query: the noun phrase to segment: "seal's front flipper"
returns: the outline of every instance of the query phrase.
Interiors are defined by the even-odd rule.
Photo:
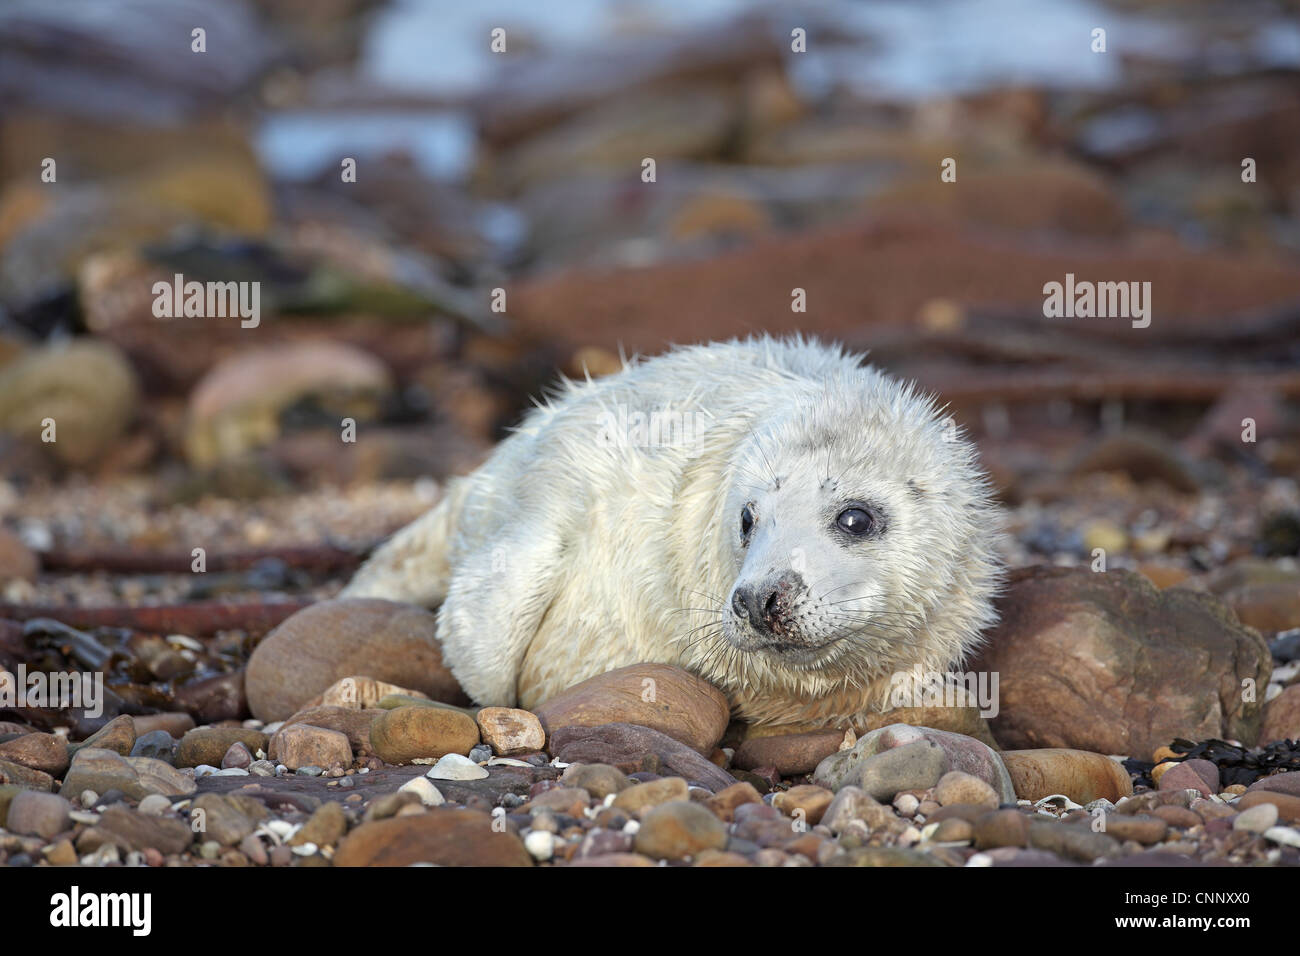
[[[465,493],[465,481],[455,480],[449,484],[442,500],[437,506],[400,530],[377,548],[340,593],[339,597],[371,597],[435,607],[446,597],[451,574],[448,558],[450,541],[458,521],[458,515]]]
[[[527,528],[528,537],[506,537],[473,553],[460,563],[439,614],[437,636],[453,672],[468,695],[481,706],[513,706],[517,701],[518,679],[524,658],[560,588],[563,545],[558,530]]]

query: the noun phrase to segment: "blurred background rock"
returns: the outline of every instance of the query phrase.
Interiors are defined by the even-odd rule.
[[[15,544],[39,555],[84,542],[187,551],[191,536],[232,545],[323,540],[367,544],[429,505],[434,480],[473,468],[557,372],[604,374],[625,354],[761,331],[813,333],[871,350],[874,361],[941,394],[976,439],[1012,513],[1012,561],[1088,562],[1094,546],[1167,586],[1254,555],[1280,561],[1296,594],[1300,451],[1300,3],[1043,0],[757,3],[738,0],[463,4],[385,0],[13,0],[0,8],[0,512]],[[1069,273],[1094,281],[1151,282],[1153,321],[1143,330],[1122,319],[1043,319],[1043,285]],[[262,319],[154,318],[152,285],[180,273],[189,281],[260,281]],[[1246,564],[1225,588],[1268,605],[1255,618],[1300,627],[1300,609],[1275,612],[1283,587],[1255,587]],[[32,553],[13,558],[10,598],[33,596]],[[40,441],[43,418],[58,419],[58,442]],[[339,441],[342,418],[359,423],[354,445]],[[946,157],[957,159],[957,182],[939,181]],[[806,30],[807,53],[791,51],[792,29]],[[807,312],[790,311],[794,288],[806,289]],[[206,53],[191,52],[193,28],[206,30]],[[490,51],[492,29],[505,30],[506,53]],[[1257,422],[1257,442],[1241,441],[1243,418]],[[1106,53],[1091,51],[1095,27],[1106,29]],[[656,182],[641,181],[644,158],[656,160]],[[57,161],[57,181],[41,181],[44,159]],[[343,159],[356,159],[356,182],[341,179]],[[505,289],[505,313],[489,309],[495,288]],[[317,520],[287,519],[309,500]],[[1248,156],[1258,181],[1241,181]]]

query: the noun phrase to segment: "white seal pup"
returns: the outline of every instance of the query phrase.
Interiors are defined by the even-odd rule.
[[[887,705],[899,678],[922,681],[959,663],[994,618],[991,600],[1002,576],[994,552],[1000,521],[974,450],[929,398],[839,349],[808,340],[762,338],[679,348],[595,381],[566,382],[547,404],[536,407],[475,473],[452,481],[442,502],[380,547],[342,593],[441,606],[437,626],[444,656],[467,694],[482,705],[535,707],[570,684],[639,661],[680,664],[725,692],[736,716],[756,723],[860,725]]]

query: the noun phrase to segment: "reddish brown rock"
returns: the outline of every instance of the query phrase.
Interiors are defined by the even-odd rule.
[[[614,723],[591,727],[576,726],[560,728],[551,734],[549,743],[553,756],[566,763],[609,764],[622,769],[649,760],[656,764],[654,768],[634,767],[634,769],[655,769],[660,772],[681,776],[689,782],[698,782],[715,793],[735,783],[734,778],[676,739],[651,728],[622,723]]]
[[[731,708],[724,695],[711,684],[681,668],[660,664],[636,664],[609,671],[572,686],[534,709],[549,738],[557,729],[569,727],[589,727],[614,723],[628,723],[656,729],[707,756],[725,733]]]
[[[1300,797],[1276,791],[1264,790],[1252,790],[1243,795],[1232,808],[1238,811],[1242,811],[1263,803],[1271,803],[1278,807],[1279,818],[1283,823],[1290,824],[1300,822]]]
[[[317,706],[299,711],[286,720],[281,728],[271,739],[268,753],[269,759],[279,760],[279,740],[286,729],[301,723],[345,734],[354,751],[370,750],[370,734],[373,722],[385,712],[375,709],[356,709],[334,706]]]
[[[499,832],[493,828],[491,816],[480,811],[461,809],[435,809],[427,812],[364,823],[352,830],[339,844],[332,863],[337,866],[405,866],[415,863],[431,863],[444,866],[531,866],[534,862],[520,839],[508,830]]]
[[[283,622],[256,647],[246,668],[245,686],[252,715],[267,722],[286,719],[341,678],[361,674],[426,693],[430,698],[456,704],[469,703],[444,663],[435,635],[437,619],[425,608],[375,599],[342,599],[321,602],[303,609]]]
[[[265,753],[269,740],[264,732],[238,727],[199,727],[185,734],[177,746],[173,763],[178,767],[192,767],[204,764],[218,767],[222,759],[235,742],[242,742],[255,756],[258,751]]]
[[[722,850],[727,842],[726,825],[700,804],[683,801],[672,801],[651,809],[642,819],[635,838],[635,845],[637,852],[655,859],[679,860],[696,856],[708,849]]]
[[[574,787],[556,787],[545,791],[532,798],[523,808],[526,813],[538,808],[547,808],[572,817],[580,817],[589,805],[590,796],[586,790]]]
[[[70,762],[66,741],[57,735],[45,733],[31,733],[0,744],[0,758],[58,777],[66,770]]]
[[[545,748],[545,733],[537,716],[527,711],[513,708],[487,707],[478,711],[476,718],[483,741],[491,746],[495,754],[502,755],[539,751]]]
[[[778,794],[773,798],[772,805],[783,813],[792,816],[802,811],[804,820],[810,827],[820,823],[835,796],[830,790],[813,785],[798,785]]]
[[[1281,694],[1266,703],[1263,723],[1259,738],[1260,745],[1282,740],[1300,740],[1300,684],[1293,684],[1283,690]]]
[[[734,759],[735,766],[743,770],[752,770],[763,767],[773,767],[783,776],[793,776],[812,772],[823,759],[838,751],[846,739],[846,731],[833,729],[802,733],[748,738],[737,748]]]
[[[1157,788],[1162,791],[1175,791],[1193,789],[1208,797],[1219,792],[1220,776],[1217,766],[1210,761],[1199,759],[1191,759],[1176,764],[1167,770],[1161,777]]]
[[[1002,752],[1001,757],[1010,775],[1018,798],[1036,801],[1053,794],[1064,794],[1082,805],[1101,798],[1114,802],[1133,793],[1131,778],[1121,765],[1105,755],[1076,750],[1049,748]]]
[[[346,734],[305,723],[298,723],[282,729],[276,736],[278,760],[291,770],[312,766],[328,769],[335,767],[347,768],[351,765],[353,757],[351,745]]]
[[[1288,794],[1292,796],[1300,797],[1300,771],[1290,771],[1262,777],[1248,787],[1248,792],[1263,790]]]
[[[28,789],[50,791],[53,786],[54,779],[51,775],[39,770],[33,769],[12,761],[0,759],[0,785],[13,785]]]
[[[474,720],[463,713],[449,708],[421,706],[405,706],[383,712],[371,725],[370,746],[373,752],[388,763],[405,763],[417,758],[438,758],[450,753],[465,755],[479,742],[478,728]]]
[[[1088,570],[1039,566],[1014,570],[999,604],[1001,621],[972,669],[1000,673],[1000,712],[992,721],[994,734],[1006,749],[1065,747],[1104,753],[1149,753],[1176,737],[1199,740],[1217,737],[1254,742],[1263,716],[1260,703],[1242,701],[1241,684],[1248,677],[1263,687],[1272,668],[1269,652],[1259,633],[1240,624],[1230,610],[1212,595],[1180,588],[1161,591],[1140,575],[1119,569],[1097,574]]]
[[[568,865],[578,867],[652,867],[657,866],[656,862],[648,857],[634,853],[608,853],[583,857],[572,860]]]
[[[143,736],[157,730],[163,730],[178,740],[197,726],[191,715],[185,712],[167,712],[162,713],[134,717],[136,731],[138,736]]]
[[[762,797],[751,784],[742,781],[720,791],[705,801],[706,806],[720,819],[726,822],[733,822],[736,808],[745,804],[762,804]]]
[[[665,777],[660,779],[634,785],[618,793],[613,802],[613,806],[635,814],[640,813],[650,808],[672,800],[689,800],[689,789],[686,781],[680,777]],[[724,791],[711,799],[716,801],[728,791]],[[745,786],[740,783],[734,786]]]

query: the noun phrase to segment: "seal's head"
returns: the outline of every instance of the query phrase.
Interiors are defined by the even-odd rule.
[[[727,643],[727,671],[736,672],[737,654],[752,659],[741,671],[813,693],[848,684],[860,686],[897,674],[942,670],[960,661],[994,617],[990,602],[999,576],[993,554],[998,517],[972,447],[928,397],[869,368],[821,383],[785,413],[760,420],[736,457],[721,520],[734,564],[734,581],[722,607],[720,637]]]

